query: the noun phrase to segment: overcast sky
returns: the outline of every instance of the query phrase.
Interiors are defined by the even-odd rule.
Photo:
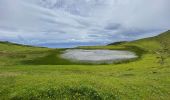
[[[121,41],[132,40],[140,38],[148,37],[156,35],[159,33],[170,29],[170,0],[0,0],[0,40],[33,45],[46,46],[51,47],[49,46],[57,47],[57,45],[61,44],[65,45],[70,44],[76,45],[91,44],[105,44],[117,41]]]

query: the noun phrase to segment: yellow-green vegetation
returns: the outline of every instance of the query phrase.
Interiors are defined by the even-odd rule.
[[[104,46],[78,47],[85,49],[104,49],[129,50],[134,52],[140,57],[134,60],[125,62],[121,62],[118,64],[106,64],[94,65],[79,63],[74,63],[60,58],[59,56],[65,49],[53,49],[25,46],[13,44],[6,42],[1,42],[0,45],[0,100],[170,100],[170,56],[169,58],[170,51],[170,30],[158,36],[139,40],[130,42],[124,42],[119,44]]]

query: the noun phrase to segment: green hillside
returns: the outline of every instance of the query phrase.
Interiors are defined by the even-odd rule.
[[[170,54],[170,30],[155,37],[147,38],[130,42],[124,42],[112,45],[104,46],[95,46],[77,47],[83,49],[99,49],[122,50],[127,50],[135,52],[140,58],[113,64],[106,64],[94,65],[82,63],[74,63],[64,59],[60,59],[60,54],[66,49],[53,49],[36,47],[20,45],[7,42],[0,42],[0,99],[3,100],[169,100],[170,98]]]

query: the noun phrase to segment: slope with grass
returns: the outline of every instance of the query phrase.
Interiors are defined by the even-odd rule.
[[[120,62],[119,64],[99,65],[93,65],[78,63],[74,63],[60,58],[59,55],[66,49],[53,49],[34,47],[18,45],[4,42],[0,42],[0,99],[3,100],[69,100],[133,100],[170,100],[170,59],[169,55],[170,49],[170,40],[170,30],[158,36],[139,40],[130,42],[124,42],[119,44],[103,46],[77,47],[83,49],[95,49],[128,50],[135,52],[140,58],[130,61],[124,62]],[[167,54],[163,64],[160,64],[157,52],[162,50],[166,49]]]

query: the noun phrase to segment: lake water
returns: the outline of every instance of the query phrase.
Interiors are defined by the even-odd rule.
[[[118,61],[130,59],[135,58],[137,58],[137,55],[134,53],[129,51],[115,50],[91,50],[75,49],[68,49],[70,50],[66,50],[61,56],[62,58],[67,59],[73,61],[81,62],[96,63],[112,63]]]

